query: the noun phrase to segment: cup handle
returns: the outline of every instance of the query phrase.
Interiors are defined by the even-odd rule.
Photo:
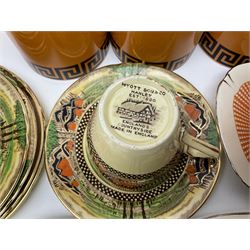
[[[190,135],[188,132],[184,131],[181,137],[181,141],[180,139],[183,148],[183,152],[190,155],[194,157],[207,158],[218,158],[219,156],[219,148],[215,146],[201,140]]]

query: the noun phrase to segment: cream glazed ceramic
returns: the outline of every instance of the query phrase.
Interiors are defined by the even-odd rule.
[[[220,168],[221,147],[217,127],[210,108],[202,95],[189,83],[178,75],[160,68],[141,64],[124,64],[108,66],[97,70],[78,80],[59,99],[51,114],[46,133],[45,151],[46,155],[46,168],[50,182],[56,194],[70,212],[79,218],[186,218],[190,216],[203,204],[213,188],[218,176]],[[145,95],[148,91],[152,95]],[[168,150],[168,146],[174,151]],[[146,129],[142,126],[147,124]],[[166,153],[162,155],[161,150]]]
[[[110,85],[101,98],[96,112],[93,116],[90,130],[93,146],[101,158],[109,165],[118,171],[129,174],[147,174],[158,170],[170,162],[174,157],[178,150],[186,151],[185,145],[195,146],[194,140],[198,143],[198,139],[189,135],[185,131],[181,126],[180,115],[179,109],[174,94],[156,81],[144,76],[132,76],[128,78]],[[197,157],[207,157],[209,154],[207,144],[205,147],[206,154],[202,154],[202,146],[204,142],[199,141],[199,146],[195,145],[199,149],[196,153],[189,149],[190,154]],[[212,156],[216,157],[216,152],[211,151]]]
[[[177,151],[180,129],[180,118],[178,106],[174,96],[170,91],[163,87],[155,81],[143,76],[134,76],[113,84],[106,90],[99,103],[96,113],[93,118],[91,125],[92,142],[100,157],[109,165],[119,171],[129,174],[147,174],[156,171],[166,165],[173,158]]]
[[[244,183],[250,186],[250,63],[246,63],[237,66],[230,70],[218,87],[217,100],[217,112],[218,122],[223,142],[230,161],[235,171],[240,177]]]

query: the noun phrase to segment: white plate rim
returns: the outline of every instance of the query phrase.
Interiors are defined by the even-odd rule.
[[[218,123],[221,134],[222,141],[227,154],[233,168],[245,184],[249,187],[250,185],[250,166],[248,160],[247,160],[241,147],[240,140],[239,140],[234,120],[233,109],[233,100],[234,96],[239,90],[243,83],[250,81],[250,63],[246,63],[237,66],[228,71],[226,75],[219,85],[217,91],[216,110]]]

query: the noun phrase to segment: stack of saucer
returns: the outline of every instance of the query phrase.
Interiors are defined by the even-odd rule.
[[[35,182],[43,164],[43,154],[44,132],[45,124],[42,110],[35,96],[27,84],[14,74],[1,66],[0,68],[0,218],[7,218],[15,211],[27,195],[33,186]]]

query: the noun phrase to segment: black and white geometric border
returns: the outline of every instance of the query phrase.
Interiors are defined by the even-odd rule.
[[[131,62],[134,63],[143,63],[151,65],[160,67],[165,68],[168,70],[172,71],[178,68],[186,62],[191,55],[193,51],[194,50],[191,51],[187,54],[180,58],[167,62],[146,62],[132,56],[127,53],[121,49],[111,36],[111,42],[113,49],[113,50],[116,55],[122,62],[127,63]]]
[[[202,49],[211,57],[216,61],[226,66],[232,67],[241,64],[246,63],[250,61],[250,56],[242,55],[235,52],[218,43],[212,36],[209,32],[204,32],[201,38],[199,43]]]
[[[76,78],[84,75],[90,72],[94,69],[102,62],[106,55],[108,50],[109,40],[109,35],[108,35],[102,46],[93,56],[82,62],[81,63],[65,67],[60,67],[54,68],[46,67],[39,65],[35,64],[31,64],[36,72],[48,78],[59,80],[67,80]]]

